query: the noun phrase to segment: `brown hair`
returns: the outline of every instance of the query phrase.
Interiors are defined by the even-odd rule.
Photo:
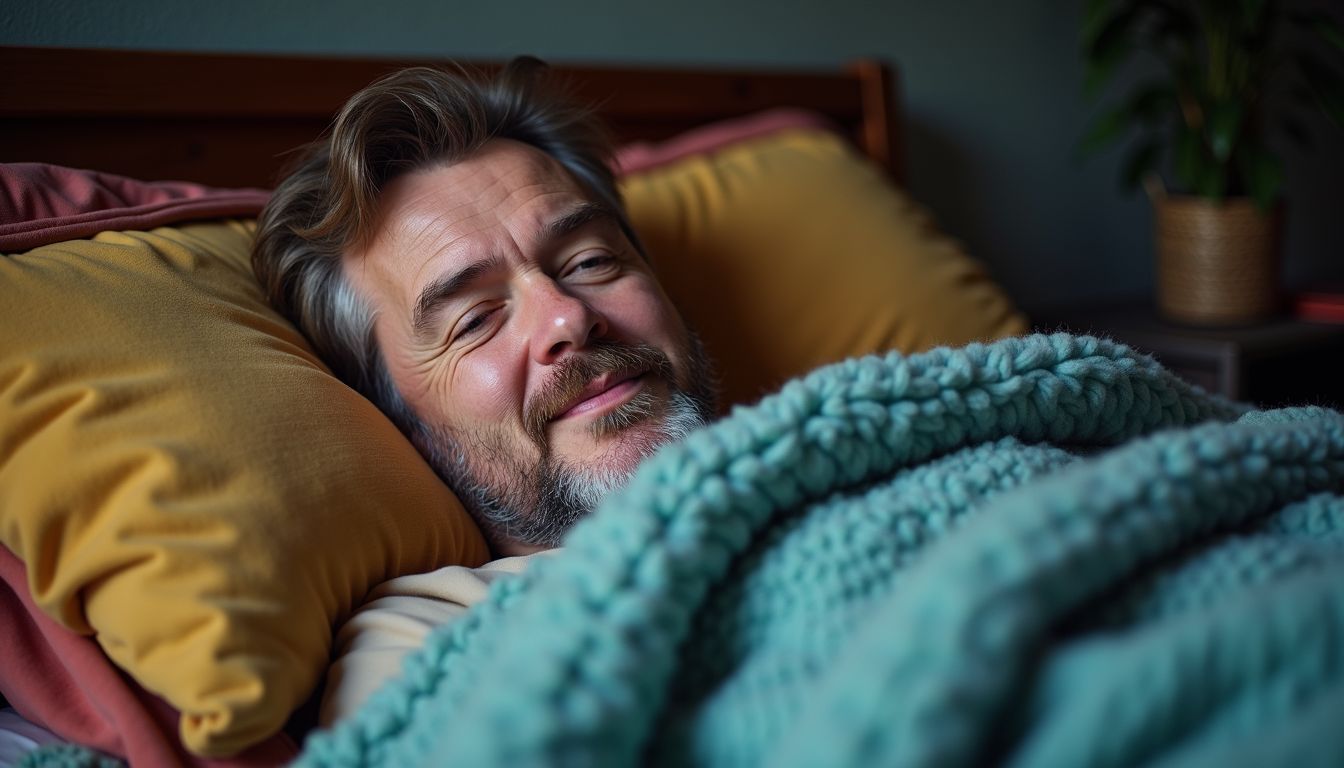
[[[373,332],[373,314],[352,288],[342,270],[342,254],[365,243],[373,234],[379,196],[389,181],[426,166],[465,159],[492,138],[508,138],[531,145],[554,157],[594,198],[620,213],[627,236],[640,247],[627,222],[609,165],[610,145],[600,124],[587,112],[564,101],[561,92],[543,76],[545,65],[534,57],[514,58],[493,80],[458,69],[409,68],[385,77],[355,94],[340,111],[328,136],[308,146],[262,212],[251,258],[254,270],[271,303],[297,325],[337,375],[376,404],[423,449],[426,428],[408,408],[390,379]]]

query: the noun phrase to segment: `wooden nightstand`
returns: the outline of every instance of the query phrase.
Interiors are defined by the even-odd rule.
[[[1151,355],[1181,377],[1212,392],[1264,406],[1312,404],[1344,409],[1344,324],[1315,323],[1284,317],[1254,325],[1220,328],[1205,328],[1181,325],[1160,319],[1151,306],[1129,305],[1065,308],[1039,313],[1034,319],[1035,330],[1046,332],[1059,330],[1108,336]]]

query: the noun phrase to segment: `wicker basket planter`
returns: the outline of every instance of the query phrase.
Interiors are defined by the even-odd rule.
[[[1193,196],[1165,196],[1155,201],[1158,307],[1165,317],[1180,322],[1204,325],[1224,325],[1256,322],[1275,314],[1280,302],[1279,253],[1282,211],[1280,206],[1265,214],[1249,199],[1237,198],[1219,203]]]

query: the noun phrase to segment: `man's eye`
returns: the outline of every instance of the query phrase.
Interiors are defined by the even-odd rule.
[[[583,258],[575,263],[570,271],[570,275],[580,276],[600,274],[614,267],[617,260],[613,255],[606,253],[598,253]]]
[[[454,341],[466,338],[482,329],[494,310],[485,310],[469,316],[462,322],[453,337]]]

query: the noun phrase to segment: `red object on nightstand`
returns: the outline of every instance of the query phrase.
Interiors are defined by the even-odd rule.
[[[1298,294],[1294,304],[1295,313],[1298,318],[1311,321],[1323,322],[1344,323],[1344,291],[1339,292],[1309,292]]]

